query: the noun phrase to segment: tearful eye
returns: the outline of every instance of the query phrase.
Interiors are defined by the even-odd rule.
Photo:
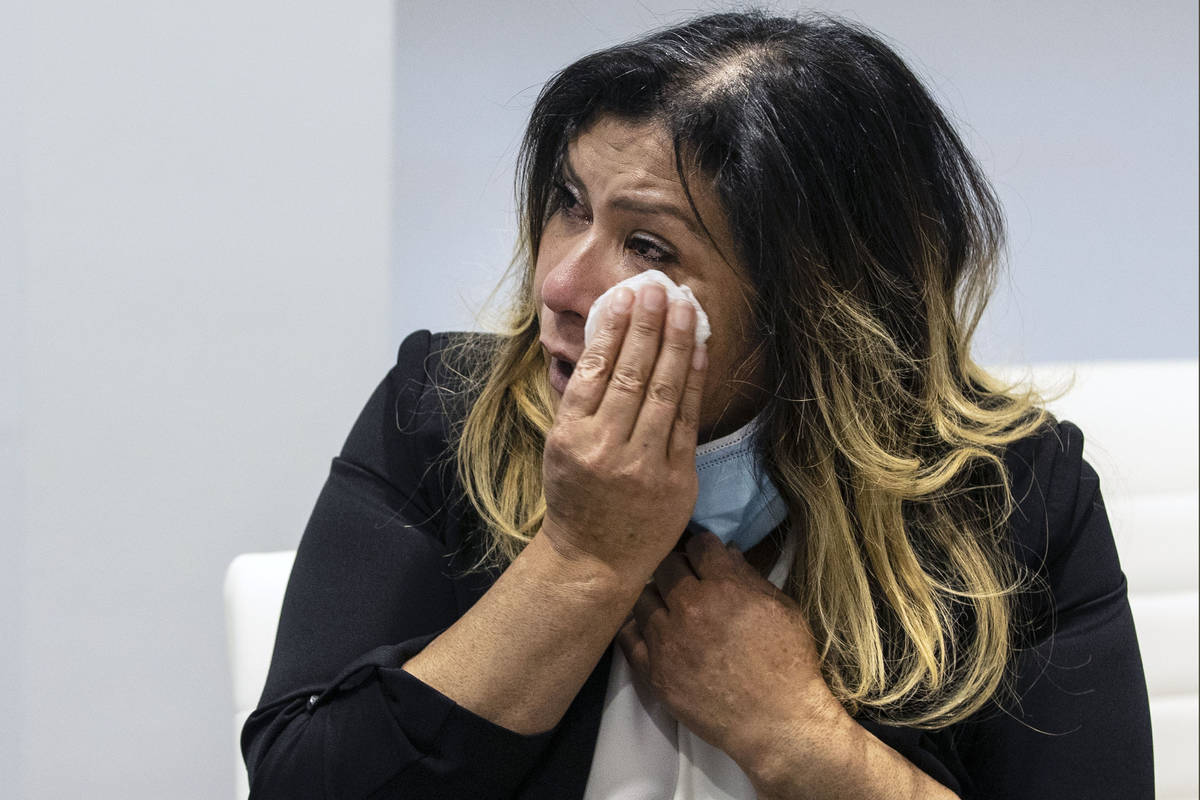
[[[674,254],[668,249],[656,241],[643,236],[634,236],[629,241],[628,246],[639,258],[656,263],[674,261]]]
[[[560,181],[555,181],[553,185],[554,191],[552,206],[552,211],[561,211],[570,216],[584,218],[584,214],[579,199],[572,189]]]

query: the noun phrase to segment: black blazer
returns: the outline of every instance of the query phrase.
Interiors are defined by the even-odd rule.
[[[394,366],[370,398],[333,465],[301,540],[285,597],[269,675],[258,707],[244,726],[241,742],[254,799],[352,798],[577,800],[586,784],[605,695],[612,648],[604,654],[558,726],[542,735],[522,736],[476,716],[405,672],[399,667],[459,617],[490,587],[497,574],[464,574],[476,555],[478,521],[460,493],[447,447],[449,419],[462,410],[445,407],[455,378],[439,357],[450,338],[467,335],[418,331],[405,338]],[[1051,592],[1034,611],[1030,645],[1013,663],[1019,702],[994,703],[969,720],[933,733],[861,721],[864,727],[964,798],[1152,798],[1153,789],[1150,723],[1145,683],[1125,586],[1095,472],[1082,458],[1083,436],[1069,421],[1009,447],[1005,457],[1019,505],[1010,525],[1017,553],[1047,581]]]

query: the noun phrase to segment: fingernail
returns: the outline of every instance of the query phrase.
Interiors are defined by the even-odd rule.
[[[642,306],[647,310],[654,312],[662,310],[666,302],[666,292],[662,287],[656,284],[652,284],[642,289],[640,295]]]
[[[692,369],[699,371],[704,369],[707,365],[707,355],[706,344],[697,344],[693,350],[692,363]]]
[[[688,330],[690,326],[692,315],[692,308],[690,304],[685,302],[676,302],[671,304],[668,316],[668,321],[671,326],[680,330]]]
[[[629,310],[633,303],[634,295],[632,291],[627,287],[620,287],[614,293],[609,305],[614,313],[623,313]]]

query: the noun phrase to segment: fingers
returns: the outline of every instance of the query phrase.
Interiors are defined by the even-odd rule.
[[[702,579],[727,574],[736,567],[736,559],[741,558],[740,552],[735,552],[726,547],[717,536],[709,531],[701,529],[688,538],[684,548],[692,571]]]
[[[657,588],[652,583],[646,585],[635,602],[633,610],[633,617],[640,631],[646,630],[651,621],[661,615],[666,615],[668,611]]]
[[[741,550],[732,544],[726,545],[714,534],[704,529],[700,529],[688,538],[685,544],[685,551],[691,568],[700,580],[722,576],[729,577],[739,576],[743,580],[768,590],[772,593],[778,591],[745,557]]]
[[[605,394],[613,368],[616,363],[629,321],[635,293],[624,287],[617,290],[607,305],[602,322],[591,343],[584,351],[576,365],[563,395],[558,414],[566,418],[581,418],[596,413]]]
[[[675,604],[672,599],[678,591],[688,583],[695,583],[697,579],[685,556],[681,553],[671,552],[661,563],[654,573],[654,584],[668,609],[673,608]]]
[[[648,283],[640,288],[631,314],[627,332],[597,414],[605,416],[617,434],[629,440],[642,407],[648,383],[658,357],[664,318],[666,314],[668,296],[662,286]]]
[[[695,348],[695,309],[686,301],[676,301],[669,306],[663,331],[661,348],[647,383],[644,399],[631,436],[633,442],[663,453],[667,451],[675,422],[680,413],[680,405],[684,398],[692,362],[692,355]]]
[[[700,404],[707,362],[706,347],[695,345],[696,312],[689,302],[679,301],[669,304],[665,290],[657,284],[648,284],[635,293],[623,287],[609,304],[599,331],[576,365],[560,405],[558,415],[573,419],[602,413],[613,427],[615,435],[659,452],[666,451],[669,459],[678,461],[693,456],[699,426]]]
[[[649,672],[649,655],[648,646],[639,629],[637,622],[631,617],[618,632],[617,639],[626,659],[636,672],[644,676]]]
[[[673,462],[677,463],[694,459],[699,429],[701,409],[701,401],[708,363],[706,345],[700,344],[693,348],[683,397],[672,424],[668,449],[668,458]]]

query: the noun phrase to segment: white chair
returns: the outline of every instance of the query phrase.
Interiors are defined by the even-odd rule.
[[[1106,362],[1036,365],[1031,372],[1034,385],[1047,390],[1064,386],[1073,375],[1075,384],[1066,395],[1048,405],[1060,418],[1074,421],[1085,434],[1085,458],[1096,468],[1129,590],[1150,697],[1157,796],[1160,800],[1195,800],[1200,794],[1197,766],[1198,726],[1198,548],[1200,468],[1197,360],[1179,361]],[[1023,372],[1005,368],[996,372],[1017,377]]]
[[[224,586],[228,655],[230,662],[234,708],[234,737],[237,787],[235,797],[244,800],[249,794],[247,774],[240,747],[241,729],[251,712],[257,707],[268,673],[283,598],[295,555],[295,550],[265,553],[249,553],[237,555],[226,570]]]
[[[1063,386],[1074,375],[1074,386],[1062,399],[1049,403],[1059,418],[1076,422],[1086,435],[1085,457],[1097,470],[1129,587],[1151,701],[1158,800],[1196,800],[1200,795],[1197,767],[1198,733],[1198,549],[1200,466],[1196,360],[1187,361],[1108,362],[1036,366],[1030,370],[996,369],[1001,375],[1031,377],[1035,385],[1048,390]],[[239,740],[242,725],[257,703],[266,679],[281,604],[295,551],[241,554],[228,567],[225,582],[227,630],[234,699],[234,734],[239,800],[249,796]]]

